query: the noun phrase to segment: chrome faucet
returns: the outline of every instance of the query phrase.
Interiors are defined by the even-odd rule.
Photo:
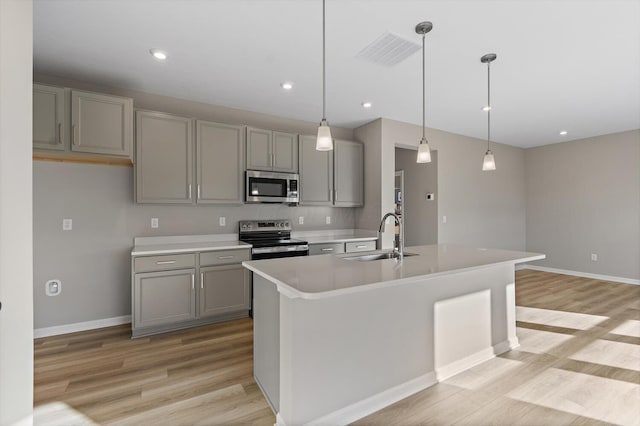
[[[398,258],[402,259],[404,255],[404,229],[401,220],[398,215],[392,212],[389,212],[384,215],[381,221],[379,228],[379,233],[385,232],[386,219],[390,216],[394,216],[395,220],[399,227],[399,236],[396,247],[396,243],[395,234],[394,237],[394,249],[398,254]]]

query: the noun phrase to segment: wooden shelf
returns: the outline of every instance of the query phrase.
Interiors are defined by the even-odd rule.
[[[133,165],[131,159],[127,158],[110,157],[106,156],[92,155],[86,155],[64,152],[33,151],[33,161],[42,161],[65,162],[73,163],[96,164],[119,166],[132,167]]]

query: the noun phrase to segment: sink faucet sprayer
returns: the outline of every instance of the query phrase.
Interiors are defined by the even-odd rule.
[[[389,216],[393,216],[399,228],[399,238],[397,242],[397,248],[396,245],[396,240],[394,235],[394,251],[397,251],[399,255],[399,259],[402,259],[404,255],[404,229],[401,221],[398,215],[392,212],[389,212],[384,215],[381,221],[379,228],[379,234],[385,231],[386,220]]]

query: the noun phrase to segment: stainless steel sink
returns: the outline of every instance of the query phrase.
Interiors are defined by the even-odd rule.
[[[389,259],[399,259],[399,253],[391,251],[393,252],[371,253],[359,255],[347,256],[342,257],[343,260],[361,261],[362,262],[367,261],[371,261]],[[405,257],[418,255],[415,253],[411,253],[405,252],[404,255]]]

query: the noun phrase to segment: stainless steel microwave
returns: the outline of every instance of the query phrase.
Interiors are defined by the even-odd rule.
[[[299,181],[299,175],[284,173],[247,170],[246,173],[245,198],[245,202],[250,203],[299,203],[298,185]]]

